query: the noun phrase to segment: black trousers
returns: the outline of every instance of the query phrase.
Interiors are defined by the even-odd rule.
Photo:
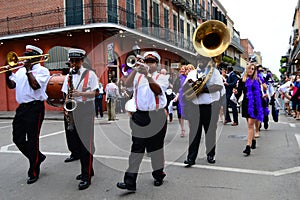
[[[216,134],[218,118],[220,105],[219,102],[214,102],[211,104],[199,105],[195,107],[194,118],[189,119],[190,124],[189,143],[188,154],[187,159],[190,160],[195,161],[197,157],[200,143],[201,140],[202,128],[204,128],[205,134],[205,136],[206,154],[211,156],[215,156],[216,142]]]
[[[78,132],[68,130],[67,128],[68,126],[68,122],[66,116],[64,116],[64,123],[66,138],[68,148],[71,153],[71,155],[69,156],[76,158],[80,158],[80,153],[79,149],[80,143],[79,144],[80,139],[77,133]]]
[[[82,103],[78,102],[77,108],[72,112],[74,120],[75,129],[72,133],[72,140],[74,147],[78,151],[81,165],[81,170],[82,180],[86,181],[90,181],[93,174],[94,176],[93,163],[93,155],[95,150],[94,143],[94,104],[93,100],[88,102]]]
[[[130,126],[132,130],[132,140],[131,153],[129,157],[129,165],[124,176],[124,182],[131,186],[135,186],[138,173],[140,165],[144,155],[146,149],[149,154],[150,152],[151,159],[151,163],[153,171],[152,174],[153,178],[157,180],[161,180],[165,177],[164,168],[164,148],[163,150],[164,143],[164,139],[166,134],[167,128],[167,117],[164,108],[157,111],[147,111],[143,113],[148,116],[141,119],[149,117],[150,121],[148,125],[144,126],[140,126],[135,123],[131,117],[130,122]]]
[[[98,117],[98,113],[100,113],[100,117],[103,117],[103,111],[102,98],[95,98],[95,111],[96,117]]]
[[[13,137],[13,141],[21,152],[28,158],[30,167],[29,166],[28,175],[30,177],[39,177],[39,169],[38,165],[40,164],[40,159],[44,156],[39,150],[39,139],[42,123],[44,119],[44,111],[45,109],[43,101],[33,101],[25,104],[20,104],[16,110],[16,113],[14,117],[13,124],[13,131],[12,133]]]

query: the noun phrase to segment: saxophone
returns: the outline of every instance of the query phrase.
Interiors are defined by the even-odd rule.
[[[77,103],[74,99],[73,101],[72,92],[74,90],[73,81],[73,73],[72,75],[73,68],[71,68],[69,73],[68,82],[68,90],[67,99],[64,104],[64,108],[66,112],[66,115],[65,115],[67,122],[67,130],[72,131],[73,131],[75,127],[74,122],[73,114],[72,111],[74,111],[77,107]]]

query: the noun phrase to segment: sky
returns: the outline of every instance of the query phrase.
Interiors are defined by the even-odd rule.
[[[234,24],[234,28],[240,32],[241,39],[249,39],[254,47],[254,51],[258,51],[261,52],[262,58],[262,65],[268,68],[277,75],[280,75],[279,69],[281,56],[286,55],[289,47],[289,39],[292,33],[292,24],[296,6],[298,1],[296,0],[287,0],[283,1],[275,0],[219,0],[219,1],[227,11],[227,15],[230,17]]]

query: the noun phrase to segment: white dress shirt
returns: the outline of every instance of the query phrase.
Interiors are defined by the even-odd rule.
[[[197,97],[192,100],[193,103],[198,105],[199,104],[210,104],[220,99],[220,91],[215,91],[217,92],[204,93],[200,93]],[[222,86],[224,85],[222,80],[220,76],[220,72],[215,68],[213,68],[212,76],[210,78],[206,84],[208,86],[214,85],[218,85]],[[196,69],[188,73],[186,80],[185,79],[185,84],[189,84],[187,83],[186,83],[189,79],[193,79],[191,80],[195,81],[197,80],[197,69]],[[207,66],[202,73],[201,72],[200,77],[203,73],[208,74],[209,69]]]
[[[95,73],[91,70],[90,70],[87,84],[86,89],[85,91],[87,92],[95,90],[98,88],[98,79]],[[82,80],[78,86],[78,84],[84,71],[86,70],[88,70],[83,67],[82,66],[79,70],[79,74],[73,74],[72,76],[74,89],[80,91],[82,91],[84,82],[84,77]],[[61,91],[65,93],[66,94],[68,94],[68,87],[69,73],[65,78]],[[74,97],[73,99],[78,102],[83,102],[83,101],[82,97]],[[84,101],[93,101],[94,99],[94,97],[86,97],[86,100]]]
[[[149,83],[147,79],[143,74],[138,83],[139,76],[142,74],[138,73],[135,76],[133,85],[134,91],[134,95],[137,109],[143,111],[152,111],[156,110],[156,101],[155,96],[153,92],[150,87]],[[158,95],[159,104],[158,109],[164,108],[166,106],[167,100],[165,95],[165,91],[166,91],[169,85],[168,77],[165,75],[154,72],[152,75],[153,80],[159,85],[162,91],[162,93]]]
[[[47,97],[46,91],[47,85],[50,77],[50,73],[48,69],[42,66],[41,66],[40,63],[33,65],[31,72],[39,84],[41,88],[35,90],[29,85],[29,81],[27,76],[26,73],[27,72],[25,67],[20,68],[17,72],[12,74],[9,78],[16,83],[16,100],[19,104],[23,103],[27,103],[35,100],[39,100],[42,101],[47,100],[48,96]]]

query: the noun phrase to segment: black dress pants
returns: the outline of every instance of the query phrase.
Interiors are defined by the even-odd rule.
[[[94,143],[94,104],[93,100],[88,102],[82,103],[79,102],[77,107],[73,112],[74,121],[75,129],[73,133],[75,142],[78,144],[78,149],[81,166],[81,170],[82,180],[85,181],[91,181],[91,176],[95,175],[94,174],[93,165],[93,155],[95,150]]]
[[[145,126],[140,126],[135,123],[131,117],[130,122],[130,126],[132,130],[132,140],[131,153],[129,157],[129,166],[124,176],[124,182],[129,185],[135,187],[138,173],[140,165],[144,156],[145,150],[149,153],[151,157],[152,173],[153,178],[157,180],[161,180],[165,177],[164,168],[164,150],[163,148],[164,144],[164,140],[167,129],[167,119],[164,108],[157,111],[146,111],[150,119],[150,123]]]
[[[21,152],[28,158],[30,167],[29,166],[28,175],[30,177],[38,177],[40,172],[39,169],[40,159],[45,156],[39,151],[39,139],[41,127],[42,123],[44,119],[44,111],[45,109],[43,101],[34,101],[24,104],[20,104],[16,110],[16,113],[14,117],[13,124],[13,141]]]
[[[219,110],[220,106],[218,102],[213,102],[212,104],[198,105],[195,110],[194,117],[189,119],[190,124],[189,143],[188,154],[187,159],[193,161],[195,161],[197,157],[200,143],[201,140],[202,128],[204,128],[205,134],[205,138],[206,152],[207,156],[215,156],[216,142],[216,134],[218,118]]]

